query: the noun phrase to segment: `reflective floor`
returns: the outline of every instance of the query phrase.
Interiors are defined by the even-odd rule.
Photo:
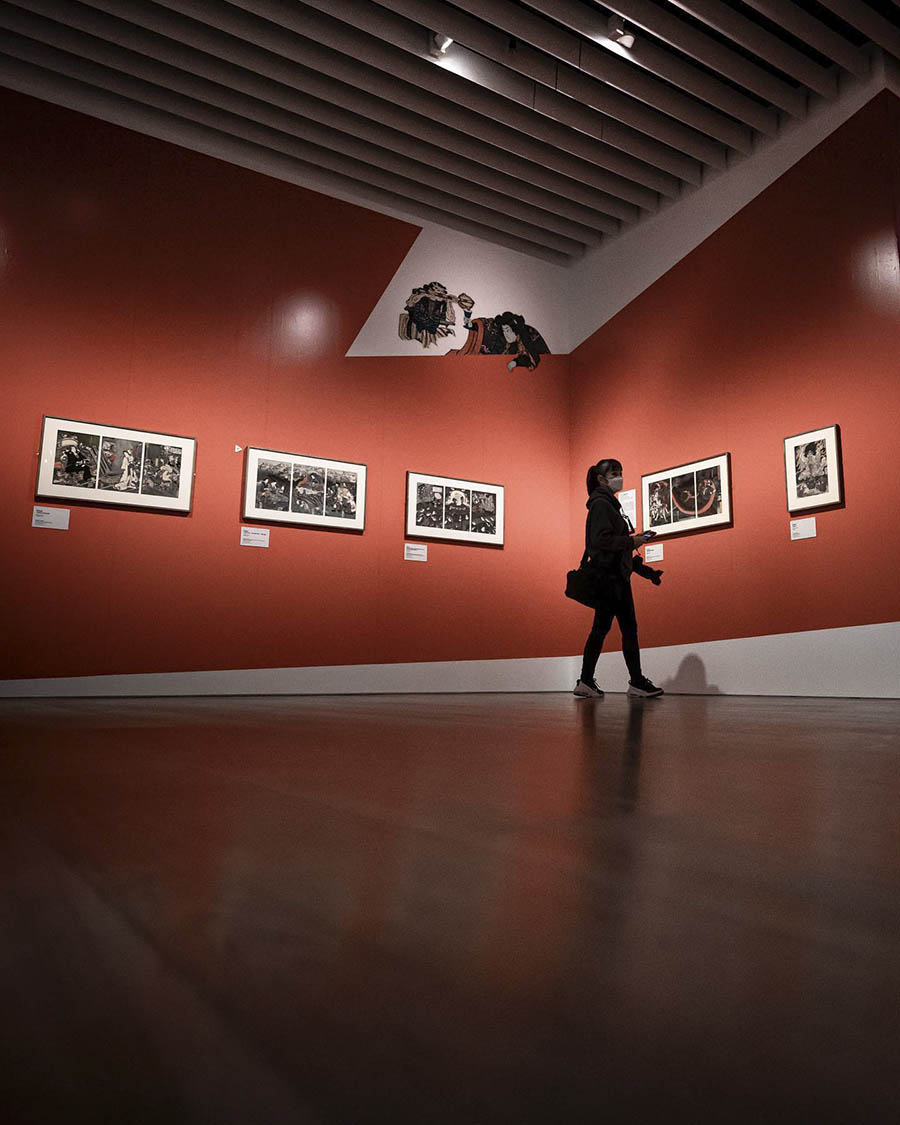
[[[0,702],[3,894],[0,903],[0,1103],[9,1125],[72,1121],[174,1123],[500,1123],[624,1121],[894,1123],[900,1113],[900,702],[673,697],[631,704],[623,695],[583,703],[564,695],[120,701]]]

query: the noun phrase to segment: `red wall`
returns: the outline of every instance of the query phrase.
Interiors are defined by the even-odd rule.
[[[728,450],[733,458],[735,527],[667,541],[662,588],[636,583],[645,646],[900,619],[895,563],[900,532],[891,504],[898,473],[893,447],[900,402],[896,236],[900,175],[898,100],[883,94],[568,357],[547,357],[536,374],[508,374],[500,359],[345,359],[344,352],[415,238],[415,227],[24,97],[0,91],[0,227],[9,252],[0,262],[0,465],[4,503],[1,677],[565,655],[580,650],[588,614],[561,599],[562,575],[581,552],[583,470],[601,455],[619,456],[626,464],[626,487],[640,487],[640,474]],[[185,517],[73,505],[70,532],[30,529],[40,423],[44,413],[198,437],[194,513]],[[370,473],[365,535],[273,527],[268,551],[239,547],[241,460],[238,443],[367,462]],[[406,469],[503,482],[507,487],[507,544],[503,551],[432,542],[427,565],[402,561]],[[818,515],[818,538],[791,544],[784,499],[783,436],[835,422],[843,429],[846,508]],[[288,309],[301,296],[325,310],[327,325],[312,348],[291,337]]]
[[[900,583],[896,580],[900,533],[894,502],[900,477],[895,447],[900,405],[900,283],[897,259],[900,101],[883,93],[583,344],[572,356],[572,492],[577,497],[588,464],[602,456],[618,456],[625,464],[625,488],[640,488],[640,475],[727,451],[732,452],[734,528],[664,540],[663,587],[636,580],[643,645],[663,645],[900,620]],[[841,425],[846,507],[817,515],[818,538],[791,543],[785,499],[783,437],[834,423]],[[570,650],[578,649],[580,622],[570,632]],[[583,533],[573,522],[573,557]],[[580,516],[580,501],[573,500],[573,521]]]
[[[3,482],[3,648],[0,677],[14,677],[552,655],[566,652],[559,584],[568,562],[568,357],[547,357],[537,374],[507,373],[501,358],[345,359],[344,353],[417,235],[417,228],[23,96],[0,91],[0,224],[9,256],[0,260],[0,478]],[[189,517],[73,505],[68,533],[29,528],[43,413],[198,437],[194,511]],[[239,547],[242,458],[233,446],[249,444],[368,463],[367,529],[362,536],[273,526],[269,550]],[[507,542],[504,551],[432,542],[427,565],[402,561],[406,469],[501,482],[507,486]],[[286,310],[301,295],[325,309],[328,326],[313,349],[292,338]]]

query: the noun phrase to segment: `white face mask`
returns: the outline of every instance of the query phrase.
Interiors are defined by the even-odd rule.
[[[621,490],[623,483],[623,476],[615,476],[607,478],[610,489],[614,492]]]

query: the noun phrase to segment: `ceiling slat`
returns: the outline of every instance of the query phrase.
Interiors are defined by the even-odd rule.
[[[744,153],[751,152],[753,145],[753,131],[745,124],[694,98],[684,94],[678,89],[658,81],[653,75],[607,51],[585,44],[582,50],[579,72],[616,88],[650,104],[657,104],[668,114],[721,143]]]
[[[778,124],[776,111],[695,66],[672,51],[658,46],[649,36],[640,36],[627,52],[627,62],[634,67],[643,69],[692,94],[738,120],[767,135],[774,135]],[[592,43],[605,44],[603,54],[614,54],[608,39],[608,18],[599,8],[587,6],[579,0],[545,0],[531,5]],[[482,0],[459,0],[465,8],[477,8]],[[582,55],[582,65],[590,70],[592,55]]]
[[[850,25],[858,29],[872,41],[890,53],[896,58],[900,59],[900,29],[862,0],[818,0],[825,6]]]
[[[442,31],[462,43],[534,79],[561,89],[560,64],[572,69],[570,85],[579,69],[598,81],[588,104],[638,128],[643,126],[632,116],[621,116],[610,107],[622,104],[622,97],[627,96],[646,106],[652,106],[687,126],[722,143],[748,153],[752,147],[751,133],[746,127],[664,84],[613,54],[580,42],[576,36],[567,33],[506,0],[482,0],[475,6],[497,26],[492,28],[439,0],[378,0],[381,6]],[[645,128],[650,134],[679,148],[668,130],[664,133]],[[616,90],[621,97],[603,101],[609,90]],[[703,154],[689,148],[683,149],[703,160]],[[534,65],[535,56],[545,65]],[[510,48],[511,35],[516,45]]]
[[[801,82],[823,97],[830,98],[836,93],[837,83],[835,74],[816,63],[790,45],[717,0],[670,0],[670,3],[724,35],[786,74]]]
[[[679,193],[678,179],[603,145],[604,168],[548,146],[537,139],[467,109],[448,105],[438,96],[398,81],[380,71],[358,64],[340,54],[298,36],[289,36],[266,21],[254,20],[229,5],[218,17],[211,2],[201,7],[226,30],[188,18],[143,0],[91,0],[90,8],[99,14],[127,17],[129,23],[122,23],[121,34],[128,36],[131,25],[167,36],[175,46],[180,44],[225,60],[236,59],[245,67],[289,85],[293,80],[295,64],[324,74],[367,97],[394,104],[426,117],[439,126],[445,125],[551,170],[553,175],[572,181],[571,196],[590,206],[594,191],[624,200],[643,209],[655,210],[658,192],[674,198]],[[51,12],[56,19],[73,22],[75,5],[56,6],[52,0],[22,0],[22,7]],[[77,5],[80,21],[84,22],[85,5]]]
[[[557,82],[559,93],[567,96],[579,106],[586,106],[603,113],[609,99],[598,92],[603,89],[602,85],[584,74],[572,68],[561,68]],[[697,134],[692,138],[686,138],[683,132],[671,136],[670,144],[700,162],[715,168],[724,168],[727,163],[727,151],[721,143],[710,140]],[[691,176],[690,167],[683,167],[683,179]],[[553,97],[552,92],[541,89],[540,94],[544,97]],[[678,165],[670,164],[670,169],[682,168]]]
[[[366,88],[384,98],[397,99],[415,111],[433,115],[453,128],[467,129],[475,114],[479,119],[480,136],[497,124],[518,131],[502,143],[512,143],[514,151],[536,153],[539,161],[585,183],[595,183],[603,190],[614,191],[608,178],[594,176],[598,168],[668,195],[678,195],[677,178],[613,146],[626,144],[631,138],[625,130],[608,129],[609,145],[584,133],[535,116],[532,111],[423,62],[415,77],[429,80],[429,87],[398,80],[397,69],[406,69],[407,56],[382,44],[369,44],[380,66],[369,65],[322,41],[323,36],[351,51],[354,39],[347,28],[300,4],[292,4],[285,17],[290,27],[281,27],[234,4],[223,5],[213,0],[170,0],[152,8],[191,17],[178,23],[177,36],[195,38],[199,24],[226,30],[231,37],[253,43],[281,56],[340,76],[343,81]],[[91,0],[91,6],[118,12],[127,5],[129,19],[147,26],[149,5],[131,0]],[[259,0],[247,7],[276,16],[275,5]],[[622,196],[642,206],[648,206],[633,196]],[[317,42],[304,35],[304,30],[317,34]]]
[[[603,122],[578,113],[568,98],[530,83],[527,102],[503,105],[496,93],[505,101],[508,94],[508,68],[477,52],[470,60],[462,47],[454,56],[465,61],[467,70],[479,72],[480,82],[473,82],[424,57],[428,31],[368,0],[307,0],[286,6],[278,0],[234,0],[238,6],[255,14],[276,17],[286,26],[321,43],[391,73],[425,89],[434,90],[446,97],[512,124],[515,119],[534,133],[538,127],[527,111],[538,108],[553,120],[544,132],[547,142],[563,147],[572,142],[564,133],[565,127],[619,147],[642,160],[680,176],[696,178],[698,169],[690,174],[689,165],[672,146],[677,140],[683,152],[692,147],[705,155],[690,154],[696,164],[702,159],[722,165],[722,148],[672,123],[664,142],[648,132],[665,128],[659,114],[641,113],[631,99],[609,96],[602,112],[620,124],[617,130],[604,132]],[[189,0],[192,7],[200,6],[203,0]],[[188,0],[176,0],[179,11]],[[497,82],[493,89],[488,85],[496,74]],[[635,133],[622,131],[625,124]]]
[[[698,30],[650,0],[604,0],[606,6],[635,26],[644,30],[742,86],[795,117],[803,117],[807,106],[806,94]]]
[[[861,79],[869,74],[870,63],[866,53],[798,6],[790,0],[743,0],[751,7],[802,41],[807,43],[823,56],[832,60],[844,69]]]

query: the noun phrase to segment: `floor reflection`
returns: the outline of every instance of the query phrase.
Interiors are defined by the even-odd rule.
[[[884,1002],[900,991],[896,881],[897,708],[882,704],[674,697],[647,701],[613,695],[592,702],[562,696],[62,704],[6,707],[2,871],[11,887],[0,916],[0,960],[15,968],[5,1027],[0,1026],[0,1068],[18,1076],[12,1121],[72,1120],[76,1095],[90,1120],[288,1123],[396,1121],[530,1123],[596,1120],[615,1111],[629,1120],[760,1121],[790,1109],[802,1121],[882,1120],[896,1069],[888,1052],[900,1034],[900,1007]],[[247,1104],[266,1089],[256,1116]]]
[[[645,712],[648,708],[658,712],[659,702],[627,697],[627,710],[623,726],[621,711],[613,712],[604,706],[604,700],[584,700],[579,705],[581,728],[581,746],[586,782],[582,791],[588,807],[594,802],[596,809],[608,809],[612,803],[621,811],[634,812],[638,805],[641,762],[643,749]]]

